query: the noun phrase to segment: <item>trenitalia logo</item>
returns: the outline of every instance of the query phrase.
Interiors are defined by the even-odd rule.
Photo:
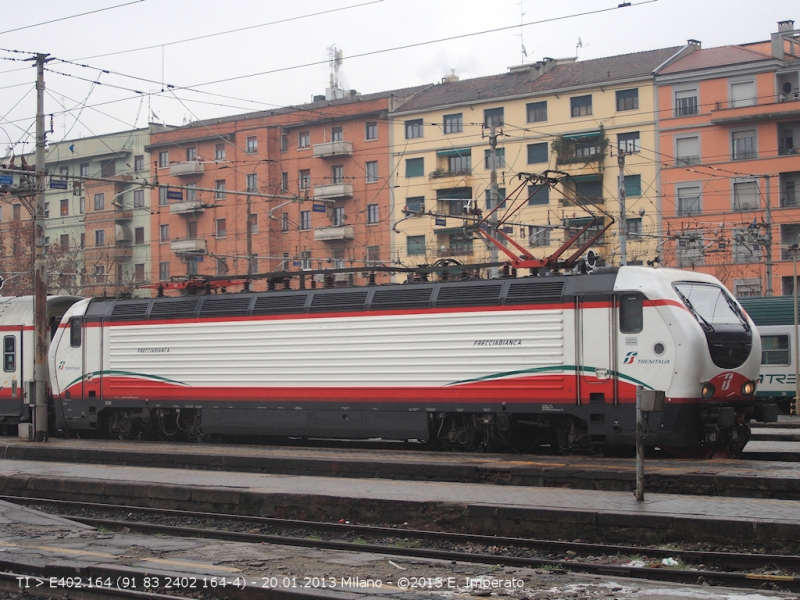
[[[635,359],[638,354],[638,352],[628,352],[624,361],[624,364],[633,364]]]

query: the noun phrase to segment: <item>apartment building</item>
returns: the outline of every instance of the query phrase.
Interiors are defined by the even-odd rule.
[[[104,295],[137,294],[136,285],[147,280],[150,263],[149,226],[149,192],[145,187],[150,179],[150,159],[146,148],[151,132],[164,127],[153,125],[149,127],[103,135],[51,143],[46,148],[46,168],[49,174],[45,195],[45,242],[47,246],[48,289],[54,294]],[[0,205],[0,235],[2,239],[3,265],[13,291],[15,276],[26,283],[14,293],[30,293],[30,262],[32,258],[31,217],[34,195],[24,197],[5,196],[5,204]],[[14,158],[13,166],[34,165],[34,154]],[[10,156],[3,162],[12,163]]]
[[[431,264],[444,259],[477,264],[491,259],[490,246],[468,226],[481,222],[494,208],[500,230],[539,259],[548,256],[587,225],[595,224],[579,238],[582,243],[608,224],[609,228],[592,246],[610,264],[621,263],[619,236],[620,211],[619,154],[624,153],[623,178],[627,247],[626,264],[640,264],[656,255],[659,230],[657,164],[653,157],[656,145],[654,72],[689,51],[688,45],[591,60],[549,59],[508,69],[509,73],[461,81],[452,76],[421,92],[392,115],[396,215],[393,244],[395,261],[408,265]],[[551,186],[526,174],[546,174],[559,182]],[[497,175],[497,207],[492,205],[492,171]],[[489,144],[492,130],[497,137],[493,155]],[[509,258],[499,251],[500,261]]]
[[[305,105],[199,122],[153,136],[147,149],[155,157],[158,186],[153,190],[152,247],[152,280],[162,282],[188,275],[229,276],[257,275],[279,270],[328,269],[376,264],[389,259],[390,176],[388,113],[420,88],[366,95],[349,92],[327,100],[324,95]],[[339,274],[338,279],[343,285],[354,278]],[[268,284],[255,282],[251,289],[260,289]]]
[[[664,225],[663,264],[708,272],[719,278],[738,296],[780,295],[792,293],[792,247],[800,242],[800,155],[797,150],[800,137],[800,32],[791,21],[783,21],[768,41],[703,49],[699,42],[691,42],[695,50],[658,72],[659,157],[663,195],[662,210]]]

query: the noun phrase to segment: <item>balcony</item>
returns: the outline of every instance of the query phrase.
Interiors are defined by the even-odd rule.
[[[205,206],[200,199],[193,199],[180,202],[170,203],[170,214],[182,214],[202,212],[204,211]]]
[[[171,164],[169,174],[172,176],[185,176],[200,175],[204,173],[204,163],[197,161],[186,161],[188,162],[183,162]]]
[[[205,254],[207,250],[206,245],[206,239],[188,238],[185,239],[173,240],[170,244],[170,250],[177,254]]]
[[[769,97],[768,102],[760,104],[752,104],[745,106],[737,106],[730,102],[716,102],[714,110],[711,111],[711,123],[715,125],[734,125],[772,121],[782,121],[800,117],[800,96],[796,97],[792,94],[788,96]]]
[[[437,190],[464,187],[471,187],[471,169],[465,169],[458,171],[450,171],[436,170],[429,174],[430,185],[432,189]]]
[[[339,198],[348,198],[353,196],[353,184],[339,183],[337,184],[319,186],[314,186],[314,200],[331,200]]]
[[[114,256],[115,260],[130,259],[133,257],[133,248],[130,241],[120,241],[118,239],[115,245]]]
[[[314,145],[313,148],[313,156],[316,158],[322,158],[342,156],[351,156],[353,153],[353,146],[351,142],[339,141],[333,141]]]
[[[131,208],[127,207],[119,206],[115,206],[113,218],[117,221],[124,221],[133,219],[133,212]]]
[[[351,225],[343,225],[345,226],[331,227],[322,227],[314,229],[314,241],[333,241],[350,240],[354,239],[354,227]]]

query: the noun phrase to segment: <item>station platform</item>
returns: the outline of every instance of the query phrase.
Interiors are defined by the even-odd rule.
[[[0,494],[15,497],[23,496],[265,516],[360,523],[400,524],[421,529],[445,529],[489,535],[594,539],[609,542],[636,539],[643,543],[664,543],[681,541],[754,544],[761,548],[777,547],[784,551],[800,538],[800,501],[765,499],[675,495],[646,493],[644,502],[637,502],[631,492],[621,492],[460,483],[303,476],[28,461],[0,460]]]

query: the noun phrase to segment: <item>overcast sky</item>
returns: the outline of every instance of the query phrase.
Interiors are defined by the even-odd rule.
[[[633,0],[630,6],[617,8],[618,0],[522,0],[226,0],[81,0],[75,1],[25,0],[4,11],[0,26],[0,141],[3,153],[12,144],[17,152],[34,150],[35,72],[30,62],[18,62],[34,53],[48,53],[54,60],[47,64],[45,112],[55,114],[53,142],[146,126],[153,119],[172,124],[307,102],[326,89],[330,77],[329,48],[335,45],[345,56],[339,72],[343,87],[367,93],[437,82],[452,70],[463,79],[505,72],[509,66],[550,57],[576,56],[582,60],[685,44],[688,38],[701,40],[704,48],[769,39],[780,20],[796,19],[800,29],[800,4],[795,0]],[[177,87],[162,92],[162,82]]]

